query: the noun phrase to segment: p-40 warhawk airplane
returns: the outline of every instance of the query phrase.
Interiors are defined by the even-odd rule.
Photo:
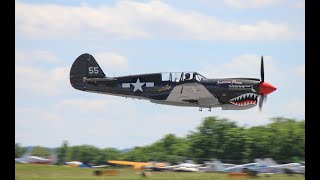
[[[209,108],[209,112],[213,108],[220,107],[224,110],[243,110],[251,108],[257,105],[259,95],[259,109],[262,109],[263,99],[269,94],[277,89],[264,81],[264,74],[263,57],[261,57],[261,79],[249,78],[232,78],[208,79],[196,72],[177,72],[159,73],[143,74],[115,77],[106,77],[104,73],[92,55],[86,53],[79,56],[74,62],[70,71],[70,82],[73,88],[83,91],[126,97],[150,100],[152,103],[180,106],[199,107],[200,112],[204,108]]]

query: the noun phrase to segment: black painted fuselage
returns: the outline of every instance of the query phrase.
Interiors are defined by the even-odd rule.
[[[208,79],[198,73],[194,72],[164,73],[143,74],[117,77],[112,78],[106,77],[99,65],[90,54],[82,54],[76,59],[71,68],[70,75],[70,84],[76,89],[84,91],[98,93],[149,100],[154,103],[181,106],[201,107],[208,108],[220,107],[224,110],[240,110],[254,107],[257,103],[258,96],[262,93],[267,94],[275,90],[274,87],[258,79],[248,78],[234,78],[212,79]]]

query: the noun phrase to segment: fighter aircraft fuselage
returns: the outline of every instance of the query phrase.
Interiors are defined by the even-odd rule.
[[[91,54],[82,54],[76,59],[71,68],[70,75],[70,84],[76,89],[83,91],[118,96],[148,100],[154,103],[178,106],[185,106],[205,108],[209,108],[220,107],[224,110],[240,110],[252,108],[257,105],[258,95],[265,95],[270,93],[276,89],[272,85],[254,78],[232,78],[208,79],[196,72],[179,72],[153,73],[114,77],[106,77],[102,70]]]

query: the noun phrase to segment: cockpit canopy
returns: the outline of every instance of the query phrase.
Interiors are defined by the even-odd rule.
[[[206,78],[200,74],[196,72],[162,72],[162,81],[168,81],[175,82],[188,81],[188,80],[192,81],[197,81],[199,82],[208,78]]]

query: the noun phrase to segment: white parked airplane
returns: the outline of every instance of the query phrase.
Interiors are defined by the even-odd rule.
[[[205,164],[201,167],[199,167],[199,171],[202,172],[223,172],[221,171],[227,168],[236,166],[235,164],[221,163],[220,161],[216,160],[212,161],[207,161],[203,163]]]
[[[26,153],[22,156],[19,158],[15,158],[15,162],[18,163],[23,163],[40,164],[53,164],[57,162],[57,158],[55,154],[51,154],[49,158],[48,159],[46,158],[35,156],[31,156],[31,152],[28,152]]]
[[[161,167],[162,169],[166,170],[170,170],[178,172],[180,171],[183,172],[195,172],[199,171],[199,166],[200,168],[201,164],[196,164],[191,160],[187,160],[185,161],[187,162],[176,165]]]
[[[305,166],[304,162],[302,163],[295,163],[279,164],[275,162],[272,158],[267,158],[263,159],[255,159],[255,162],[259,163],[266,166],[271,169],[271,170],[273,173],[286,174],[295,174],[293,173],[301,174],[305,174]]]
[[[268,170],[267,166],[257,163],[245,163],[247,164],[236,165],[232,167],[228,167],[222,170],[222,172],[230,173],[231,172],[244,172],[245,170],[246,169],[257,172],[258,173],[267,173],[269,172],[269,168]]]

